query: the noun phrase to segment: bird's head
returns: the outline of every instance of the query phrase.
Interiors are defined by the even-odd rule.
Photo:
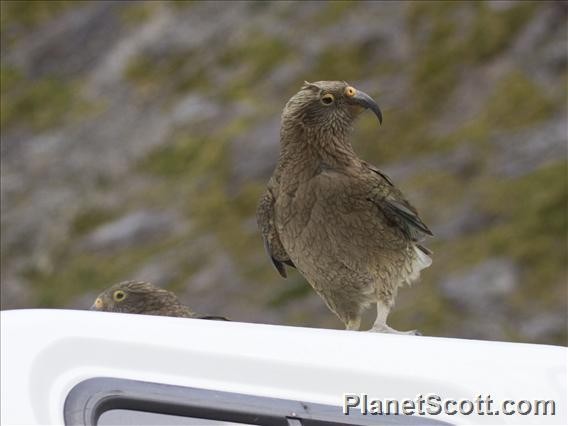
[[[369,109],[376,115],[380,123],[382,123],[382,114],[378,105],[370,96],[342,81],[321,81],[313,83],[305,82],[300,91],[293,96],[286,105],[283,114],[283,123],[299,123],[304,127],[336,133],[345,133],[350,129],[353,122],[362,111]]]
[[[96,299],[90,309],[99,311],[141,314],[149,311],[158,310],[164,307],[179,304],[177,297],[171,292],[157,287],[147,282],[135,281],[127,281],[113,285],[101,293]]]

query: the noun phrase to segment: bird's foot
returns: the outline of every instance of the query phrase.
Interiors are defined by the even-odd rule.
[[[385,324],[382,324],[378,325],[374,325],[368,332],[387,333],[391,334],[408,335],[413,335],[418,336],[422,335],[418,330],[400,331],[396,330]]]

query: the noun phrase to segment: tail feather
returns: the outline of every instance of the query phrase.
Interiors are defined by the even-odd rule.
[[[426,248],[420,245],[415,245],[414,247],[414,251],[415,251],[419,267],[419,271],[428,267],[432,264],[432,260],[430,256],[428,255],[432,254],[432,252]]]
[[[428,255],[422,246],[414,245],[413,247],[415,255],[414,259],[411,264],[408,265],[408,273],[404,280],[407,284],[411,284],[419,278],[421,270],[431,266],[432,260]]]

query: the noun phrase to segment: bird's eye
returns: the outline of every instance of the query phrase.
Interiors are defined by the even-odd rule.
[[[350,86],[348,86],[345,90],[345,94],[346,96],[351,97],[355,96],[357,90]]]
[[[121,290],[116,290],[113,295],[113,299],[118,302],[123,300],[126,296],[125,292]]]
[[[329,105],[333,103],[334,101],[334,96],[331,94],[326,94],[321,98],[321,102],[326,105]]]

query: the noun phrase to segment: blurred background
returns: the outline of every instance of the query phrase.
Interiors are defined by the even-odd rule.
[[[124,279],[144,279],[174,291],[190,306],[202,312],[227,315],[235,320],[339,329],[341,324],[295,270],[282,280],[266,257],[255,220],[255,207],[279,156],[279,112],[304,81],[344,80],[374,96],[383,110],[384,122],[380,129],[372,114],[364,114],[355,127],[354,146],[360,156],[384,170],[407,195],[436,235],[427,244],[434,252],[434,262],[413,288],[402,288],[389,324],[400,330],[416,328],[429,335],[557,344],[567,342],[567,25],[567,2],[229,2],[1,1],[1,308],[87,308],[101,289]]]

